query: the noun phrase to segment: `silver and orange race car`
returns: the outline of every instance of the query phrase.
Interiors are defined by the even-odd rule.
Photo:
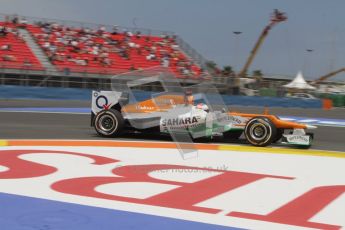
[[[266,146],[276,142],[304,147],[310,147],[313,139],[313,134],[305,131],[308,129],[314,129],[314,126],[281,120],[276,115],[262,114],[251,114],[232,112],[228,112],[227,109],[215,110],[210,110],[208,105],[204,103],[195,103],[195,99],[199,95],[188,94],[168,93],[156,95],[144,100],[131,102],[128,92],[108,91],[92,91],[92,103],[91,124],[99,135],[105,137],[114,137],[119,136],[124,130],[133,130],[141,132],[151,132],[156,131],[162,133],[187,135],[193,139],[204,137],[222,136],[227,139],[238,139],[243,133],[246,140],[251,144],[255,146]]]

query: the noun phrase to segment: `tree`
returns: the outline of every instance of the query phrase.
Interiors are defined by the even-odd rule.
[[[256,83],[254,88],[256,89],[261,88],[261,86],[263,78],[263,74],[261,70],[254,70],[252,73],[253,78],[257,79],[256,80]]]
[[[254,70],[252,73],[253,77],[255,77],[262,78],[263,76],[263,74],[261,70]]]
[[[215,76],[219,76],[219,75],[221,72],[217,65],[214,61],[207,61],[205,64],[207,70],[211,75]]]
[[[234,71],[232,67],[229,65],[225,66],[224,66],[222,71],[222,75],[228,77],[228,76],[232,76],[234,75]]]
[[[205,64],[207,68],[213,70],[218,69],[217,64],[213,61],[207,61]]]

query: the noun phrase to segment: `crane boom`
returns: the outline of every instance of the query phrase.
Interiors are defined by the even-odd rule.
[[[256,56],[258,50],[267,36],[269,32],[273,27],[275,25],[279,23],[287,20],[287,16],[282,12],[276,9],[273,13],[271,17],[270,22],[263,30],[260,36],[255,44],[253,49],[252,49],[248,58],[244,66],[240,72],[239,71],[238,77],[245,77],[246,73],[255,57],[255,54]]]
[[[316,80],[312,82],[314,83],[312,84],[316,84],[321,82],[339,73],[344,71],[345,73],[345,68],[340,68],[342,69],[339,69],[335,71],[334,71],[322,76]]]

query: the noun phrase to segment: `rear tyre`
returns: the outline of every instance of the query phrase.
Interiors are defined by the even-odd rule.
[[[120,112],[116,110],[111,109],[109,110],[104,110],[100,112],[96,115],[95,120],[94,126],[96,131],[100,136],[105,137],[115,137],[121,134],[122,131],[124,126],[124,120]]]
[[[265,117],[253,117],[246,125],[245,130],[244,132],[245,136],[249,143],[255,146],[263,147],[268,145],[272,143],[277,137],[277,129],[271,120]]]

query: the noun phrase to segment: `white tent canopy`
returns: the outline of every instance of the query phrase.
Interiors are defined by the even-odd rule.
[[[305,80],[303,76],[301,71],[300,70],[294,80],[287,84],[282,87],[298,89],[304,89],[315,90],[316,88],[308,84]]]

